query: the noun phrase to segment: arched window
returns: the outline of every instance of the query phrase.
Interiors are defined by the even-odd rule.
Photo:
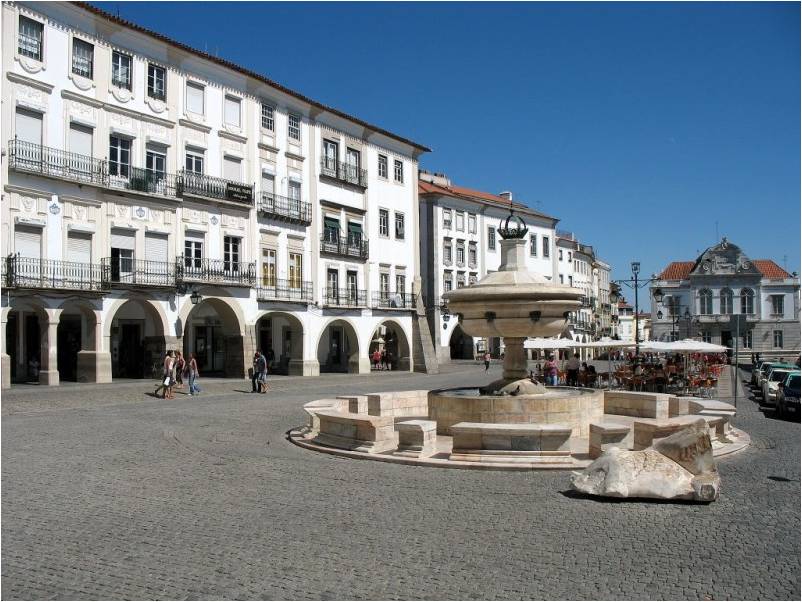
[[[699,293],[699,315],[710,315],[713,313],[712,308],[712,291],[708,289],[702,289]]]
[[[749,288],[742,289],[740,294],[741,304],[741,314],[754,314],[754,291]]]
[[[732,290],[728,288],[723,288],[720,293],[720,313],[725,315],[729,315],[733,313],[733,294]]]

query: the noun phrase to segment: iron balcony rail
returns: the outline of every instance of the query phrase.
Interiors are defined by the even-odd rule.
[[[12,288],[28,288],[66,290],[99,291],[107,289],[102,265],[90,263],[76,262],[25,257],[15,254],[7,257],[5,261],[5,286]]]
[[[257,300],[262,301],[283,301],[305,303],[312,303],[312,287],[313,285],[311,281],[298,281],[270,278],[262,278],[259,282],[257,290]]]
[[[256,285],[256,269],[255,262],[236,262],[224,260],[178,256],[176,264],[176,283],[180,284],[186,281],[214,284],[250,287]]]
[[[367,170],[360,168],[356,165],[340,162],[330,158],[324,157],[321,160],[321,175],[363,188],[367,188]]]
[[[168,287],[176,287],[176,279],[175,263],[164,261],[138,260],[123,258],[108,257],[101,259],[104,277],[108,279],[106,283],[106,287],[125,286]]]
[[[322,289],[321,297],[323,304],[328,306],[355,307],[365,307],[367,304],[367,291],[363,289],[349,288],[344,289],[327,287]]]
[[[350,236],[347,237],[324,234],[321,238],[321,244],[320,248],[321,252],[331,254],[352,258],[367,259],[369,254],[369,246],[368,241],[362,237]]]
[[[21,171],[26,171],[83,183],[108,186],[108,161],[95,159],[91,157],[44,146],[17,139],[9,141],[9,168]]]
[[[415,307],[415,296],[408,293],[392,293],[388,291],[379,291],[372,294],[373,302],[373,306],[377,308],[402,309],[411,309]]]
[[[257,205],[257,210],[264,215],[274,217],[286,221],[299,224],[310,225],[312,220],[312,211],[311,204],[300,200],[286,197],[269,192],[261,192]]]
[[[140,168],[130,167],[127,168],[127,176],[113,175],[109,175],[108,187],[113,188],[159,195],[174,198],[178,196],[180,185],[180,181],[178,177],[173,174],[162,173]]]
[[[249,204],[253,203],[253,185],[246,184],[203,174],[183,170],[179,173],[181,181],[181,194],[188,194],[210,198]]]

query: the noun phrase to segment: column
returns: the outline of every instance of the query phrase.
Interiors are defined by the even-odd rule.
[[[83,321],[86,326],[83,330],[82,347],[78,353],[77,364],[77,376],[78,382],[112,383],[111,362],[111,355],[107,345],[104,352],[103,337],[102,311],[94,309],[91,314],[85,315]]]
[[[6,337],[8,317],[10,308],[2,308],[0,316],[0,366],[2,373],[2,381],[0,388],[5,389],[10,388],[11,380],[11,357],[8,355],[6,347]]]
[[[41,363],[39,375],[39,385],[56,386],[59,384],[59,376],[57,358],[58,326],[62,309],[45,309],[46,315],[40,318],[41,330],[41,334],[42,338],[40,352]]]

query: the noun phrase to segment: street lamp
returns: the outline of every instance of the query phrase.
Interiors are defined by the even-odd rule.
[[[198,305],[202,298],[202,296],[195,290],[190,296],[191,303],[194,305]]]
[[[625,285],[634,291],[635,296],[634,333],[636,345],[635,352],[636,357],[639,356],[639,301],[638,290],[658,279],[655,277],[643,280],[639,280],[640,266],[640,261],[632,261],[631,266],[632,279],[614,280],[615,284]],[[663,299],[663,292],[658,288],[655,292],[655,301],[658,303]],[[621,297],[613,292],[610,296],[611,303],[616,304]]]

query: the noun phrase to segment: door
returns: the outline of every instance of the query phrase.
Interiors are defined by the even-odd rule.
[[[123,378],[128,378],[135,379],[144,377],[144,349],[142,339],[142,325],[135,323],[123,323],[121,326],[120,344],[118,358],[118,375]]]
[[[343,332],[341,328],[337,327],[332,327],[331,330],[329,354],[329,362],[333,371],[341,371],[343,363],[343,350],[342,346]]]
[[[728,348],[726,352],[728,358],[732,357],[733,352],[731,348],[733,347],[733,336],[731,331],[721,331],[721,344]]]
[[[65,381],[77,381],[77,365],[78,353],[81,349],[81,320],[80,316],[62,316],[59,322],[58,329],[58,345],[57,356],[59,376],[60,380]]]
[[[334,269],[328,269],[327,274],[327,299],[337,299],[338,295],[339,282],[338,281],[339,276],[338,274],[338,270]]]
[[[38,228],[17,225],[15,228],[15,252],[21,256],[37,260],[41,258],[41,252],[42,230]]]
[[[195,326],[194,339],[194,350],[199,369],[205,372],[209,369],[209,357],[207,341],[207,328],[204,324]]]
[[[349,300],[350,303],[355,305],[358,304],[358,279],[357,272],[351,271],[347,271],[347,285]]]
[[[263,249],[262,252],[263,259],[262,270],[262,283],[265,288],[272,288],[276,286],[276,253],[275,249]]]
[[[324,166],[329,175],[332,175],[331,172],[336,172],[338,157],[338,144],[332,141],[324,140]]]
[[[41,343],[40,324],[38,316],[30,314],[25,316],[25,347],[24,345],[25,361],[28,381],[38,381],[38,376],[41,365]]]
[[[111,230],[111,277],[113,282],[133,282],[134,260],[135,238],[134,232],[126,230]]]
[[[71,155],[67,167],[72,174],[84,179],[91,179],[93,168],[92,164],[93,146],[93,129],[71,122],[69,134],[69,148]]]
[[[69,279],[72,285],[82,289],[90,289],[92,285],[92,270],[91,235],[87,233],[73,232],[68,232],[67,249],[70,264],[64,279]]]
[[[168,254],[168,236],[165,234],[145,233],[145,263],[139,277],[146,279],[148,284],[169,285],[167,260]]]

